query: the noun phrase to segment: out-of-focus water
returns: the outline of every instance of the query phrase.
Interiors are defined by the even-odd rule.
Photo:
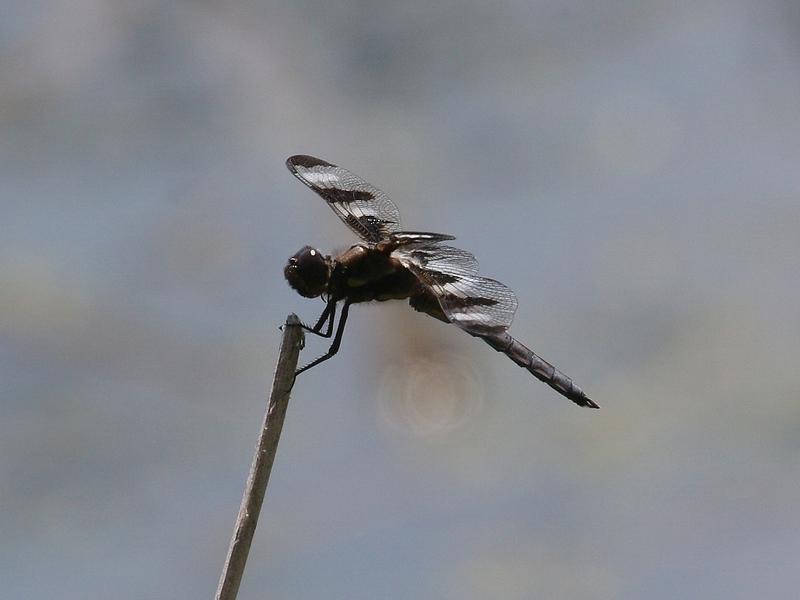
[[[289,154],[310,153],[347,167],[388,192],[401,208],[408,229],[449,232],[481,260],[482,272],[512,286],[521,300],[512,333],[571,375],[603,408],[580,410],[476,340],[397,303],[353,309],[342,350],[335,359],[303,376],[295,390],[241,593],[242,598],[562,598],[567,599],[780,598],[796,594],[800,548],[800,317],[800,9],[790,0],[608,3],[556,2],[231,2],[7,1],[0,28],[0,575],[7,598],[192,598],[212,595],[225,554],[277,354],[278,327],[290,311],[312,321],[323,306],[295,295],[281,278],[285,259],[306,243],[328,251],[348,246],[354,239],[319,199],[292,178],[282,163]],[[325,345],[310,339],[304,361],[323,353]]]

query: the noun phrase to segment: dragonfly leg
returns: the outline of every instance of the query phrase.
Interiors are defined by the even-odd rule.
[[[350,303],[345,300],[341,313],[338,326],[332,343],[327,353],[296,371],[295,378],[301,373],[333,357],[338,351],[340,346],[343,333],[349,310]],[[331,324],[329,328],[332,327],[333,317],[330,321]]]
[[[301,328],[308,332],[324,338],[331,338],[336,311],[336,301],[330,300],[317,322],[313,327],[309,327],[306,325],[301,323]],[[326,321],[328,325],[326,333],[320,333]]]

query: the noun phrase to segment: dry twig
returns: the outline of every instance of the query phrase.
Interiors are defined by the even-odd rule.
[[[257,445],[224,567],[219,582],[215,599],[220,600],[235,600],[243,574],[275,456],[292,387],[300,349],[302,348],[304,337],[298,318],[294,314],[287,316],[267,410],[265,414],[259,440]]]

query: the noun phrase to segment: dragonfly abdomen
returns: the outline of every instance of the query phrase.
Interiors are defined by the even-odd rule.
[[[587,397],[585,393],[567,376],[505,331],[497,333],[480,336],[485,342],[497,351],[505,354],[518,365],[526,369],[539,379],[578,405],[594,408],[600,408],[597,404]]]

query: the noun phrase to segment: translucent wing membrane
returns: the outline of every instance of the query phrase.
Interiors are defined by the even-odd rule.
[[[442,241],[455,239],[455,237],[447,234],[424,232],[399,231],[389,235],[389,240],[397,246],[411,244],[428,244],[437,243]]]
[[[386,194],[347,170],[317,158],[305,155],[297,155],[289,158],[286,163],[289,170],[302,182],[321,196],[346,225],[365,241],[376,243],[387,238],[393,232],[399,228],[400,215],[396,206]]]
[[[517,307],[517,300],[513,292],[504,285],[492,279],[477,276],[478,262],[472,254],[460,249],[444,245],[425,243],[398,247],[393,254],[433,292],[447,317],[454,324],[475,335],[486,335],[506,330],[510,326]]]
[[[452,322],[468,332],[478,335],[484,335],[506,330],[511,324],[517,308],[517,300],[515,294],[507,287],[496,280],[480,277],[464,277],[455,282],[443,285],[443,292],[438,298],[445,313]]]
[[[405,265],[415,271],[423,271],[444,276],[463,277],[475,275],[479,267],[476,258],[469,252],[451,246],[435,244],[411,244],[396,249],[393,254]]]

